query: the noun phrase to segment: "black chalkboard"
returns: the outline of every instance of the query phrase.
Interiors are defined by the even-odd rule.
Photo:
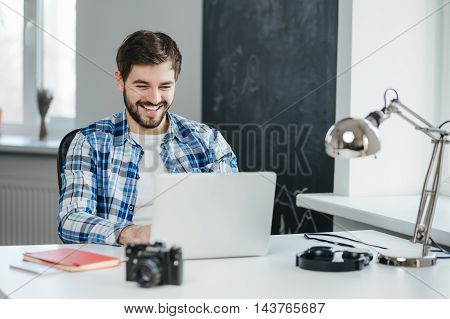
[[[333,192],[334,161],[324,153],[324,136],[335,119],[335,113],[338,6],[338,0],[204,0],[203,52],[203,121],[219,128],[236,153],[241,171],[257,171],[268,170],[278,172],[278,183],[272,230],[272,234],[320,231],[330,231],[332,227],[332,217],[295,207],[295,191],[318,192]]]

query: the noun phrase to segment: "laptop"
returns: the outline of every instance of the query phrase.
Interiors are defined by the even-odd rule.
[[[151,234],[152,242],[158,241],[165,242],[169,247],[176,245],[182,247],[183,259],[217,258],[251,256],[259,256],[267,254],[270,235],[274,203],[276,183],[276,174],[272,172],[253,172],[251,173],[232,173],[228,174],[202,173],[162,174],[157,176],[156,183],[156,196],[153,202],[153,213]]]

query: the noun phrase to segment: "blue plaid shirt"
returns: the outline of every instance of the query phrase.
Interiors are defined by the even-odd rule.
[[[59,236],[64,243],[93,243],[118,245],[118,238],[123,228],[132,224],[133,213],[137,196],[137,179],[139,179],[139,163],[144,153],[143,148],[132,139],[129,133],[125,110],[80,130],[74,138],[69,147],[61,175],[62,183],[59,202],[58,229]],[[160,157],[169,173],[188,172],[198,173],[205,172],[215,172],[222,173],[238,171],[237,158],[219,131],[204,124],[188,120],[172,113],[168,113],[169,129],[162,140]]]

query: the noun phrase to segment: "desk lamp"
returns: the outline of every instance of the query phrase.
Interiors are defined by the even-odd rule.
[[[394,113],[431,138],[434,147],[422,190],[419,208],[413,236],[412,243],[422,245],[421,253],[412,256],[408,254],[394,256],[379,254],[378,261],[383,264],[398,266],[418,267],[433,266],[436,262],[436,255],[430,253],[430,232],[439,190],[442,165],[444,154],[444,146],[449,143],[449,136],[450,132],[434,126],[400,102],[397,92],[393,89],[387,89],[384,94],[385,106],[380,110],[371,113],[363,119],[357,118],[346,118],[339,121],[330,128],[325,139],[325,145],[326,153],[331,157],[348,159],[376,154],[381,148],[380,138],[378,129],[380,125]],[[387,106],[386,95],[391,90],[396,96]],[[417,120],[423,124],[417,124]]]

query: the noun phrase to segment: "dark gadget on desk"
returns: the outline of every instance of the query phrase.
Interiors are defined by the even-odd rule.
[[[126,248],[126,256],[128,259],[126,265],[126,281],[136,281],[142,287],[149,287],[166,284],[175,285],[181,285],[182,281],[183,264],[181,248],[174,246],[168,249],[164,243],[158,242],[154,244],[128,244]]]
[[[373,254],[369,250],[356,248],[350,248],[343,250],[336,250],[332,247],[326,246],[314,246],[296,255],[296,266],[307,270],[331,272],[340,272],[360,270],[367,266],[373,258]]]

